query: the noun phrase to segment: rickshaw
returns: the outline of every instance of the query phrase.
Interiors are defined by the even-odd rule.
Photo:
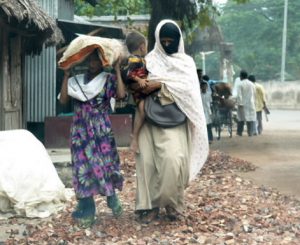
[[[230,138],[232,137],[233,121],[234,123],[233,116],[233,112],[235,108],[235,101],[230,98],[231,94],[231,88],[228,84],[224,83],[218,83],[212,86],[212,127],[214,128],[217,135],[217,139],[220,140],[221,136],[221,132],[226,129],[228,133]]]

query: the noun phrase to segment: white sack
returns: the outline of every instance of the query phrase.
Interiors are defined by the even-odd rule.
[[[7,131],[0,131],[0,212],[12,212],[17,215],[29,217],[47,217],[52,214],[63,208],[63,203],[66,199],[66,191],[46,150],[41,142],[35,138],[33,134],[26,130],[11,130]]]

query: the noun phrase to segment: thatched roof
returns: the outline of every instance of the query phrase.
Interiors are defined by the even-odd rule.
[[[41,49],[44,42],[47,45],[54,45],[59,43],[63,41],[62,35],[56,24],[55,20],[48,15],[44,10],[42,10],[35,0],[0,0],[0,24],[4,25],[9,28],[13,32],[18,32],[27,37],[25,39],[24,48],[27,53],[38,53]]]

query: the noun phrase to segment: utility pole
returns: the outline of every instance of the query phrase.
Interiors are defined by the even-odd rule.
[[[281,82],[284,82],[285,80],[285,72],[286,54],[286,48],[287,30],[287,23],[288,5],[288,0],[285,0],[284,11],[284,20],[283,27],[282,44],[282,51],[281,68]]]
[[[200,52],[202,60],[202,71],[203,75],[206,75],[206,55],[208,55],[213,53],[216,51],[209,51],[205,52]]]

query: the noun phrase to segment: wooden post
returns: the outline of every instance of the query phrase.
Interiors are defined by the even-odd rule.
[[[2,48],[1,52],[1,70],[2,68],[1,77],[1,130],[7,130],[6,114],[7,102],[8,98],[10,95],[10,89],[8,89],[8,85],[10,81],[9,72],[9,68],[8,59],[9,61],[8,49],[9,45],[8,44],[8,32],[6,28],[5,27],[2,31],[1,35],[2,39],[2,43],[1,48]]]
[[[4,48],[3,50],[5,40],[4,33],[2,28],[0,28],[0,130],[3,130],[4,128],[4,104],[3,106],[4,100],[4,91],[3,87],[4,81],[4,70],[3,59],[4,53],[3,55],[4,50]]]
[[[11,106],[12,112],[11,116],[13,121],[12,126],[13,129],[18,128],[22,128],[23,124],[22,115],[22,88],[21,65],[21,38],[20,34],[10,38],[11,47],[10,52],[11,60],[10,58],[11,75],[10,73],[11,82]]]
[[[21,36],[16,34],[10,34],[7,29],[3,28],[1,33],[2,41],[2,54],[1,69],[2,69],[0,81],[1,83],[1,120],[0,118],[1,124],[1,130],[5,130],[16,129],[22,128],[22,92],[21,69]]]

